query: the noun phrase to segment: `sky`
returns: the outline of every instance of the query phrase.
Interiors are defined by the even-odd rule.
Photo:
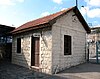
[[[64,9],[72,7],[76,5],[76,0],[0,0],[0,24],[16,27],[18,27],[27,22],[41,17],[54,13],[58,12],[59,11],[64,10]],[[87,23],[92,27],[98,25],[100,25],[100,0],[77,0],[78,2],[78,8],[82,14]],[[85,7],[82,7],[83,6]]]

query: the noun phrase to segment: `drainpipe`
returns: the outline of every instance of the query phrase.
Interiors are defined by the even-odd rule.
[[[88,55],[86,55],[87,49],[87,45],[86,41],[85,41],[85,62],[87,58],[86,56]],[[85,40],[86,40],[87,34],[86,36],[85,34]]]
[[[88,49],[87,58],[87,62],[89,62],[89,41],[88,43]]]
[[[96,57],[97,65],[99,63],[98,56],[98,42],[96,42]]]

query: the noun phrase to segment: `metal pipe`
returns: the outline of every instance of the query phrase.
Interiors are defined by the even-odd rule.
[[[89,62],[89,41],[88,43],[88,47],[87,58],[87,62]]]
[[[97,65],[99,63],[98,56],[98,42],[96,42],[96,57]]]
[[[76,0],[76,5],[78,8],[78,1]]]

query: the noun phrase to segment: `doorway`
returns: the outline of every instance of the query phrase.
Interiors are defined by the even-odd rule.
[[[39,56],[40,52],[39,54],[40,50],[39,52],[40,42],[40,38],[38,37],[33,37],[32,35],[32,41],[31,45],[32,43],[31,48],[31,66],[34,66],[39,67]]]

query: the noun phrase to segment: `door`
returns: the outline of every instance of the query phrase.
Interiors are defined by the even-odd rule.
[[[40,44],[40,40],[39,37],[32,37],[32,46],[31,50],[32,48],[31,53],[31,66],[34,66],[39,67],[39,49],[40,45],[38,44]]]
[[[6,55],[6,59],[10,61],[11,61],[12,57],[12,43],[7,43],[6,46],[6,51],[5,49]]]

